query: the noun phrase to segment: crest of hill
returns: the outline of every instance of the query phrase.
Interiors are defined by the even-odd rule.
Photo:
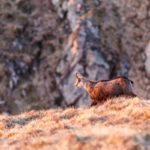
[[[138,98],[133,98],[120,97],[107,100],[103,105],[93,106],[95,107],[68,108],[64,110],[62,109],[54,109],[39,111],[33,111],[14,116],[0,115],[0,149],[2,150],[6,149],[13,150],[18,149],[22,150],[27,149],[39,149],[43,150],[47,149],[60,150],[58,149],[67,150],[71,149],[74,150],[83,150],[81,149],[92,150],[98,149],[107,150],[109,149],[114,150],[119,149],[126,150],[131,150],[150,149],[150,101],[142,100]]]

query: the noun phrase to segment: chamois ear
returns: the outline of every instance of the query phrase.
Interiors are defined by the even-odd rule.
[[[77,72],[76,74],[76,78],[79,79],[83,78],[81,74]]]

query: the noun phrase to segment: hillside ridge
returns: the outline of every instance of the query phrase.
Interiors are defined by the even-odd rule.
[[[150,149],[150,101],[142,100],[138,98],[133,98],[120,97],[107,100],[103,105],[99,105],[92,107],[68,108],[64,110],[60,108],[61,109],[53,109],[38,111],[32,111],[23,113],[18,115],[14,115],[10,116],[5,114],[0,115],[0,149],[2,150],[7,149],[12,150],[37,149],[46,150],[44,149],[60,150],[58,149],[67,150],[71,149],[74,150],[83,150],[81,149],[91,150],[100,149],[105,150],[109,149],[113,150],[131,150]]]

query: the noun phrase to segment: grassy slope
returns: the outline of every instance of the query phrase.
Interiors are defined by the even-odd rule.
[[[107,101],[105,104],[89,108],[87,107],[75,109],[76,108],[69,108],[65,110],[59,109],[52,109],[45,111],[33,111],[14,116],[0,115],[0,149],[5,149],[9,150],[18,149],[35,149],[66,150],[83,150],[81,149],[92,150],[98,149],[105,150],[117,150],[115,149],[123,150],[127,150],[150,149],[150,101],[139,100],[138,98],[131,99],[122,97],[123,98],[115,98]]]

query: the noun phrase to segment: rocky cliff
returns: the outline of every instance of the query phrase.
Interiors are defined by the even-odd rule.
[[[110,79],[117,75],[123,75],[127,76],[133,80],[135,84],[135,93],[140,96],[150,99],[150,53],[149,38],[150,40],[149,12],[150,2],[147,0],[139,1],[135,0],[131,1],[115,0],[110,2],[109,0],[71,0],[67,1],[55,0],[30,0],[1,0],[0,13],[0,81],[0,112],[16,113],[33,109],[46,109],[51,107],[72,105],[79,106],[83,104],[89,104],[88,95],[81,90],[75,89],[73,85],[74,79],[74,74],[78,71],[92,80],[103,79]]]

